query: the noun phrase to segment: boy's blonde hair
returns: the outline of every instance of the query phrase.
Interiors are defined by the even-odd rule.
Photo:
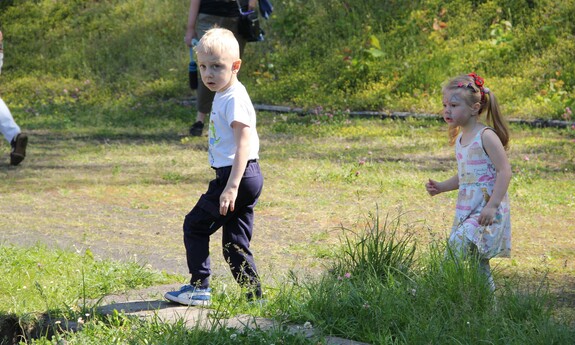
[[[200,54],[215,55],[229,54],[235,60],[240,60],[240,51],[239,44],[233,33],[230,30],[222,28],[215,27],[210,29],[203,35],[195,49],[196,52]]]
[[[507,123],[502,115],[496,98],[492,91],[483,86],[484,82],[483,78],[474,73],[466,75],[461,75],[449,80],[442,90],[444,94],[449,91],[461,91],[461,96],[469,107],[478,102],[480,106],[478,113],[480,115],[486,111],[486,123],[493,128],[501,141],[505,149],[508,149],[509,139],[509,131]],[[453,145],[460,130],[460,127],[450,127],[449,130],[450,143]]]

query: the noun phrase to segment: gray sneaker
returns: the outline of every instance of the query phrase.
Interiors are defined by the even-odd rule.
[[[181,304],[189,306],[209,306],[211,302],[211,289],[209,288],[203,289],[195,287],[191,285],[183,285],[180,290],[176,291],[167,292],[164,296],[167,300]]]
[[[12,140],[11,145],[12,149],[10,155],[10,165],[16,166],[21,163],[24,159],[26,155],[26,150],[28,139],[27,134],[20,133]]]

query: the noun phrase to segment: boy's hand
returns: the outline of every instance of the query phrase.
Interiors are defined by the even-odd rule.
[[[224,216],[226,215],[228,211],[233,212],[235,208],[235,199],[236,201],[238,191],[237,188],[230,187],[226,187],[220,196],[220,213],[223,217]]]

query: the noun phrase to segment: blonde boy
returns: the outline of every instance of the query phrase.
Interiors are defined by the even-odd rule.
[[[166,293],[164,298],[185,305],[210,305],[211,291],[209,287],[210,268],[209,245],[210,236],[222,226],[222,244],[224,257],[228,263],[235,280],[244,288],[248,299],[260,298],[262,294],[260,281],[252,254],[249,248],[253,230],[254,210],[263,186],[263,179],[258,161],[259,157],[259,140],[256,128],[256,113],[246,89],[237,79],[237,74],[241,66],[238,43],[231,31],[219,27],[207,31],[196,47],[197,61],[202,81],[207,88],[216,93],[211,110],[208,137],[209,143],[208,156],[209,164],[215,171],[215,179],[210,182],[206,193],[202,195],[196,205],[187,215],[184,222],[184,243],[186,248],[187,262],[191,277],[190,284],[182,286],[179,290]]]

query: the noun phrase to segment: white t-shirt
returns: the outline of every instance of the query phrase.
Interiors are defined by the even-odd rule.
[[[232,165],[235,157],[236,147],[233,130],[231,124],[235,121],[244,124],[251,128],[250,143],[250,152],[248,158],[250,160],[259,158],[259,139],[256,128],[256,113],[250,98],[243,84],[237,81],[225,91],[216,93],[214,99],[210,116],[208,135],[209,144],[208,155],[209,164],[214,168],[218,168]]]

